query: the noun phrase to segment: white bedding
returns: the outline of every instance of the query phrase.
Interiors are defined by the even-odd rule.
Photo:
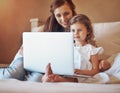
[[[6,80],[0,81],[0,93],[120,93],[120,84],[95,84],[79,83],[67,83],[69,82],[63,83],[41,83],[26,81],[20,81],[13,79],[9,79],[11,80]]]

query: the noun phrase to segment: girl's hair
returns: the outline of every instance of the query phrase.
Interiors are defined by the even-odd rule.
[[[57,21],[55,17],[54,12],[56,8],[60,7],[66,3],[67,3],[70,8],[72,12],[73,16],[76,15],[75,9],[75,5],[73,4],[72,0],[55,0],[51,3],[50,7],[51,17],[50,15],[46,21],[44,28],[44,32],[47,32],[45,31],[50,32],[58,32],[56,31],[63,32],[64,30],[64,29]]]
[[[82,14],[79,14],[75,16],[70,20],[69,25],[69,26],[77,22],[81,24],[84,24],[85,28],[86,27],[88,34],[86,38],[86,42],[92,44],[92,45],[97,47],[97,46],[94,39],[93,27],[91,21],[86,15]]]

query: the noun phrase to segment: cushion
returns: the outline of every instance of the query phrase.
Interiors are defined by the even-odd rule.
[[[95,36],[97,43],[98,46],[102,46],[104,48],[104,52],[102,56],[103,58],[107,58],[113,55],[118,53],[119,51],[120,53],[120,22],[109,22],[107,23],[93,23],[93,27]]]

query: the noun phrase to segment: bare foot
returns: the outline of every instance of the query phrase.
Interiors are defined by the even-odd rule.
[[[49,63],[46,68],[46,70],[45,74],[42,78],[42,82],[49,82],[50,80],[49,79],[49,75],[53,74],[52,73],[52,70],[50,64],[51,63]]]
[[[42,82],[76,82],[76,80],[72,78],[67,78],[54,74],[52,71],[50,64],[48,64],[46,68],[46,70],[45,74],[42,78]]]

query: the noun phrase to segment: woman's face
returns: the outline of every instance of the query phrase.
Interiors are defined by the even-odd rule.
[[[72,11],[69,7],[67,3],[65,3],[65,4],[55,9],[54,14],[57,21],[61,26],[65,28],[68,27],[69,20],[73,17],[73,15]]]

